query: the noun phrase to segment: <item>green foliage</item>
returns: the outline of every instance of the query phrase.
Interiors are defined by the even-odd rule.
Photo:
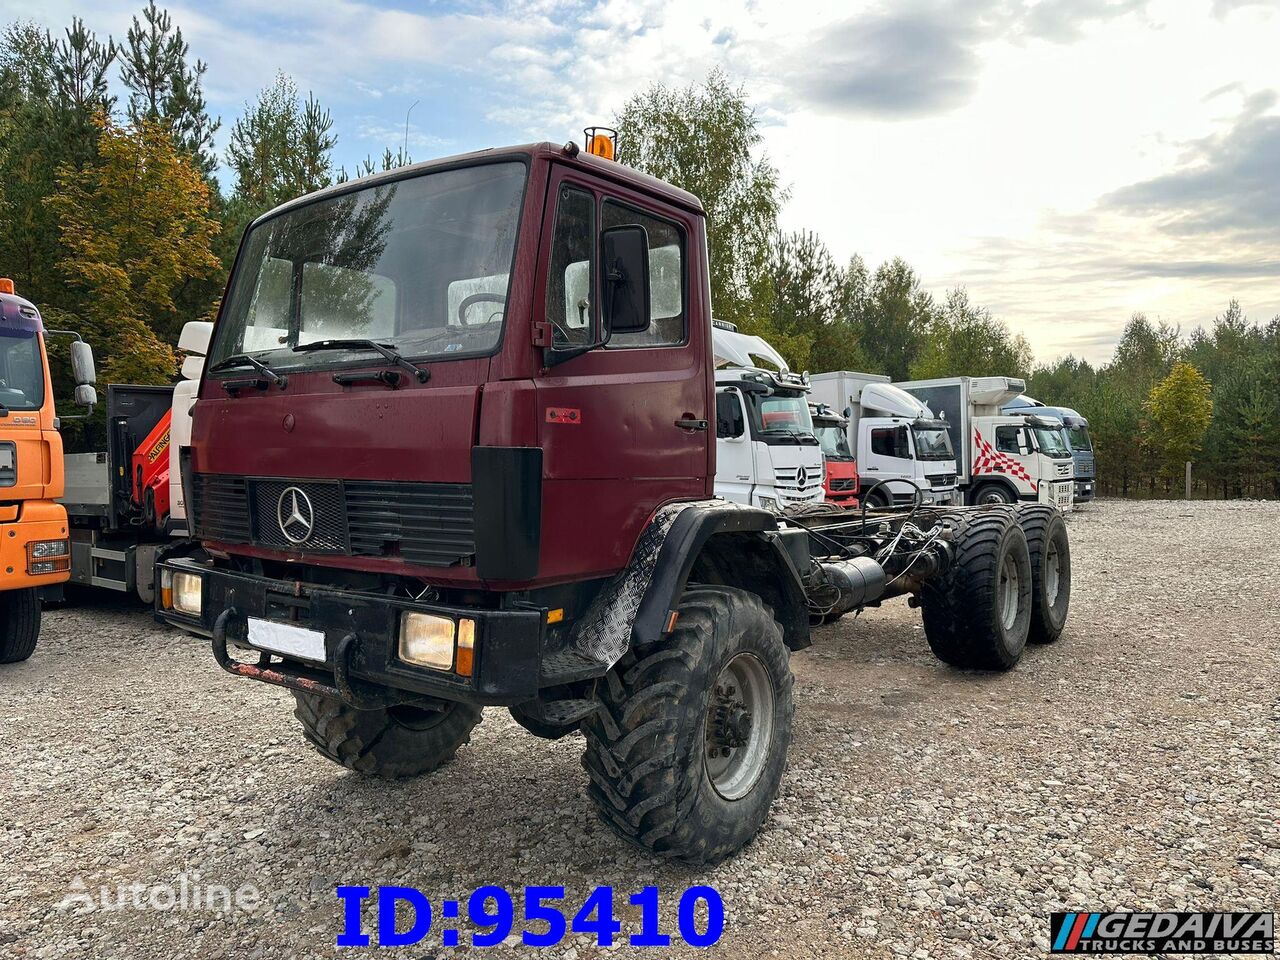
[[[703,83],[675,89],[657,83],[630,99],[617,117],[618,161],[681,187],[699,197],[707,214],[712,308],[716,318],[749,326],[752,319],[752,291],[770,259],[770,247],[775,238],[778,213],[786,195],[780,184],[778,172],[760,148],[759,121],[742,88],[733,86],[723,72],[714,69]]]
[[[934,315],[917,358],[911,365],[911,378],[926,379],[956,375],[957,370],[971,376],[1028,376],[1032,362],[1032,354],[1029,344],[1021,335],[1013,335],[1004,323],[992,317],[986,309],[972,305],[966,290],[959,288],[949,291],[945,305]]]
[[[1144,405],[1150,421],[1146,439],[1167,471],[1175,476],[1199,451],[1214,414],[1210,382],[1191,364],[1178,360],[1169,372],[1151,391]]]

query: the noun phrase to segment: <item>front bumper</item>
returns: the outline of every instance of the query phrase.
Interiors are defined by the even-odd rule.
[[[1094,478],[1089,478],[1085,479],[1077,478],[1074,482],[1074,494],[1076,502],[1090,502],[1094,497]]]
[[[164,561],[160,569],[201,575],[201,614],[196,618],[165,607],[157,590],[157,614],[164,622],[210,634],[215,658],[230,673],[297,690],[333,697],[360,707],[382,706],[423,696],[488,705],[505,705],[526,701],[537,695],[546,614],[540,609],[484,609],[433,604],[220,570],[183,558]],[[476,621],[474,665],[470,678],[408,663],[398,658],[400,616],[405,610]],[[247,639],[249,617],[323,632],[326,663],[312,663],[253,646]],[[259,652],[258,663],[237,662],[228,652],[229,644]]]
[[[0,522],[0,590],[40,587],[64,583],[70,579],[70,545],[65,556],[66,569],[40,574],[29,573],[28,545],[37,541],[68,540],[66,512],[61,504],[45,501],[28,501],[17,506],[15,519],[9,522]]]

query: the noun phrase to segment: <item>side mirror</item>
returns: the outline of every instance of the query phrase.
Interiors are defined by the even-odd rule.
[[[74,393],[74,399],[77,405],[79,405],[92,408],[97,402],[97,396],[95,387],[90,384],[80,384],[76,386]],[[91,357],[89,362],[92,363]]]
[[[651,320],[649,252],[647,232],[641,225],[624,225],[605,230],[602,235],[604,295],[603,300],[603,321],[606,334],[643,332],[649,328]]]
[[[74,340],[70,346],[70,356],[73,375],[77,388],[77,402],[81,402],[79,399],[81,387],[94,384],[96,380],[95,364],[91,345],[80,340]],[[96,402],[96,397],[92,402]]]
[[[207,355],[212,334],[213,324],[208,321],[189,321],[183,326],[178,343],[178,348],[181,352],[203,356]]]

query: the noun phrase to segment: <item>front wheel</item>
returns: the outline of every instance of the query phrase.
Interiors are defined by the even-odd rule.
[[[41,608],[37,587],[0,592],[0,663],[14,663],[29,659],[36,646],[41,626]]]
[[[972,502],[976,505],[986,505],[1011,504],[1015,502],[1015,498],[1012,492],[1005,486],[999,483],[988,483],[978,487],[975,491]]]
[[[589,794],[607,825],[622,838],[656,854],[702,867],[719,863],[746,845],[758,832],[779,789],[791,737],[793,680],[781,629],[759,597],[736,588],[697,585],[684,592],[675,628],[667,635],[629,651],[603,680],[600,709],[582,724],[587,746],[583,762],[590,777]]]
[[[322,755],[336,763],[361,774],[391,779],[408,778],[428,773],[451,760],[459,747],[469,741],[471,732],[483,717],[481,707],[452,701],[431,700],[420,705],[404,705],[368,710],[358,710],[339,700],[294,690],[295,715],[302,725],[305,737]]]

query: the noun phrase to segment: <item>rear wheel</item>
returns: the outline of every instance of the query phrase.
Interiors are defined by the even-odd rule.
[[[885,487],[881,487],[866,495],[861,499],[867,509],[882,509],[890,506],[890,496]]]
[[[995,509],[952,516],[950,537],[954,559],[944,572],[926,580],[921,588],[921,604],[926,637],[935,655],[948,664],[962,668],[1009,670],[1019,661],[1027,641],[1032,614],[1033,579],[1027,539],[1012,510]]]
[[[0,663],[12,663],[26,660],[32,655],[37,643],[41,622],[41,608],[37,587],[0,592]]]
[[[1047,644],[1056,641],[1064,629],[1069,609],[1071,590],[1071,563],[1069,539],[1065,521],[1060,512],[1051,505],[1035,504],[1019,508],[1018,519],[1027,539],[1032,570],[1033,590],[1032,614],[1028,639],[1030,643]]]
[[[735,588],[700,586],[685,591],[676,626],[669,635],[630,650],[605,678],[600,695],[602,708],[582,723],[587,745],[583,763],[590,777],[589,794],[605,821],[619,836],[656,854],[699,866],[718,863],[742,848],[757,834],[779,789],[790,740],[793,711],[792,676],[781,629],[759,597]]]
[[[403,705],[361,711],[333,698],[295,691],[295,715],[302,725],[305,737],[326,758],[358,773],[391,779],[400,779],[428,773],[451,760],[459,747],[469,741],[471,732],[482,718],[481,707],[452,701],[434,700],[424,705]]]

